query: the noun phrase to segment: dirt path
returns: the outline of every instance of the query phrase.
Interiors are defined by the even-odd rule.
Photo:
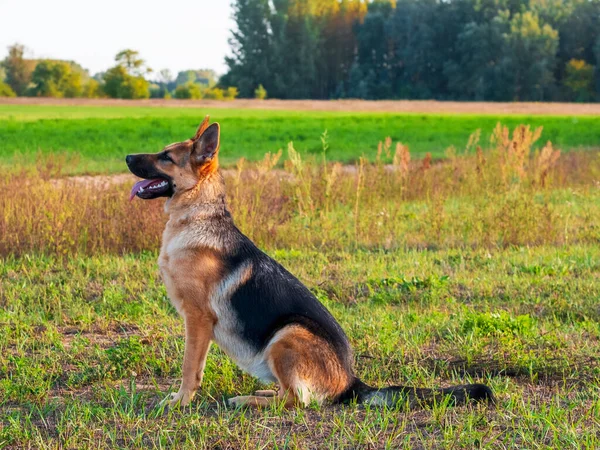
[[[119,173],[121,174],[99,175],[81,175],[56,178],[49,180],[56,186],[60,186],[66,183],[73,183],[87,187],[98,189],[105,189],[114,185],[120,185],[128,183],[132,185],[140,179],[129,173]],[[269,173],[274,175],[281,180],[295,180],[294,175],[288,171],[276,168],[270,170]],[[340,166],[341,173],[348,175],[354,175],[358,172],[356,165],[346,164]],[[238,170],[232,169],[220,169],[225,178],[232,178],[236,176]],[[245,169],[243,176],[252,178],[258,176],[258,171],[251,169]],[[385,165],[385,171],[394,171],[398,169],[391,165]]]
[[[61,186],[67,182],[97,189],[105,189],[110,186],[128,183],[134,184],[133,183],[138,180],[134,175],[127,173],[121,173],[123,174],[103,175],[86,175],[72,176],[53,179],[49,181],[56,186]]]
[[[96,189],[105,189],[114,185],[133,184],[140,179],[129,173],[120,173],[122,174],[102,175],[88,175],[70,176],[52,179],[49,181],[56,186],[61,186],[67,183],[72,183]],[[280,179],[293,180],[294,176],[289,172],[279,169],[273,169],[269,172]],[[341,171],[345,174],[351,175],[356,173],[356,167],[351,165],[343,165]],[[237,172],[235,169],[220,169],[224,177],[229,178],[236,176]],[[249,177],[257,176],[258,172],[251,169],[246,169],[244,176]]]
[[[87,106],[121,106],[177,108],[250,109],[316,111],[422,113],[488,114],[493,115],[511,114],[532,115],[600,115],[600,103],[579,104],[575,103],[502,103],[480,102],[400,101],[328,100],[254,100],[243,99],[232,101],[194,100],[167,100],[159,99],[137,100],[101,99],[74,99],[28,98],[0,98],[0,105],[54,105]]]

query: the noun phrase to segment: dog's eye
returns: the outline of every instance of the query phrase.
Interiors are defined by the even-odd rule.
[[[168,153],[162,153],[159,158],[159,159],[163,161],[167,161],[173,163],[175,162],[173,160]]]

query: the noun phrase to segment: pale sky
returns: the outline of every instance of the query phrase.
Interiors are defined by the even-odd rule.
[[[175,77],[179,70],[207,68],[214,69],[221,75],[227,70],[223,59],[228,52],[228,40],[233,23],[231,16],[230,0],[172,0],[168,1],[112,0],[89,1],[85,0],[0,0],[0,60],[6,56],[8,46],[17,42],[26,46],[29,51],[25,57],[74,60],[90,71],[92,75],[114,65],[114,56],[121,50],[128,48],[140,51],[140,55],[156,73],[164,68],[169,68]]]

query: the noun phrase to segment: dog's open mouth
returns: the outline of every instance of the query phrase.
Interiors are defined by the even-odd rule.
[[[160,178],[154,179],[146,179],[136,182],[132,189],[130,196],[130,201],[136,196],[142,199],[153,199],[159,197],[164,196],[171,191],[171,184],[168,180]]]

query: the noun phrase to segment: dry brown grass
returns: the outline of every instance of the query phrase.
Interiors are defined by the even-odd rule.
[[[479,145],[479,135],[475,133],[464,152],[448,149],[445,161],[433,162],[430,157],[411,161],[409,146],[386,139],[380,146],[376,163],[370,164],[363,159],[355,166],[303,159],[290,143],[284,169],[278,168],[282,154],[268,155],[256,165],[240,159],[236,170],[226,172],[230,206],[239,227],[264,248],[310,247],[349,248],[392,248],[401,246],[426,248],[557,244],[597,241],[600,212],[596,206],[599,196],[600,158],[598,153],[561,153],[549,143],[536,153],[530,149],[542,132],[522,125],[513,132],[499,125],[491,139],[492,147],[484,151]],[[128,186],[121,184],[100,185],[75,179],[54,180],[61,166],[39,163],[37,171],[17,171],[0,178],[0,256],[37,252],[53,254],[84,253],[123,253],[157,249],[166,218],[160,201],[127,201]]]

